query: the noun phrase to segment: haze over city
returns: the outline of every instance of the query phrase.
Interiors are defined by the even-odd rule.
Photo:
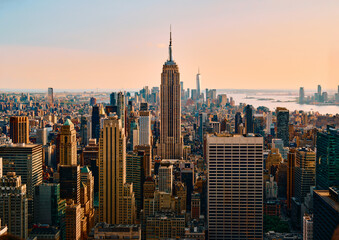
[[[161,66],[167,55],[166,50],[170,24],[172,24],[174,56],[180,67],[181,79],[187,87],[195,87],[195,75],[200,67],[202,78],[202,88],[235,89],[297,89],[302,86],[306,89],[315,89],[319,83],[327,90],[336,89],[339,77],[339,32],[335,30],[339,24],[338,1],[310,1],[306,0],[294,1],[138,1],[102,1],[94,3],[90,1],[61,1],[49,2],[39,1],[0,1],[0,76],[1,88],[28,89],[53,87],[57,89],[102,89],[123,89],[140,88],[144,86],[158,86]]]

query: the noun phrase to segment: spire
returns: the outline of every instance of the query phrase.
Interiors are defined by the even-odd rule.
[[[200,76],[200,67],[198,67],[198,73]]]
[[[172,56],[172,43],[171,28],[171,24],[170,27],[170,36],[169,51],[169,61],[173,61]]]

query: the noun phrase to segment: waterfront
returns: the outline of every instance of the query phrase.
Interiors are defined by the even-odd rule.
[[[314,112],[312,113],[318,112],[321,114],[339,114],[339,106],[318,105],[314,105],[300,104],[295,101],[298,96],[295,94],[288,92],[273,93],[267,92],[259,92],[237,93],[232,92],[234,91],[222,90],[217,90],[217,94],[226,93],[228,98],[232,97],[237,105],[241,103],[251,104],[255,107],[264,106],[268,108],[273,111],[278,107],[285,107],[291,111],[300,110],[308,112]]]

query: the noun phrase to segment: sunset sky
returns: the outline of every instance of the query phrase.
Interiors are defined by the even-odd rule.
[[[199,66],[202,77],[202,88],[269,89],[298,89],[301,85],[308,89],[316,89],[317,84],[321,84],[324,89],[336,89],[339,82],[339,0],[242,0],[238,1],[160,0],[100,0],[96,1],[78,0],[60,0],[56,1],[40,0],[0,0],[0,89],[8,88],[23,89],[52,87],[56,89],[117,89],[140,88],[146,85],[151,87],[160,85],[160,76],[163,64],[168,56],[169,27],[172,23],[173,49],[173,56],[178,65],[184,87],[195,88],[195,76]]]

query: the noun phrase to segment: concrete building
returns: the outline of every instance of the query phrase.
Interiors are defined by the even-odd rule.
[[[122,121],[115,116],[104,120],[99,146],[99,219],[101,222],[105,222],[109,224],[133,224],[135,220],[135,202],[133,190],[133,184],[126,183],[126,140],[124,130],[122,126]]]
[[[13,116],[11,117],[10,118],[10,138],[11,138],[13,143],[29,143],[29,122],[28,117],[20,116]]]
[[[161,75],[161,108],[160,112],[161,116],[160,147],[162,159],[181,159],[182,155],[183,148],[183,144],[181,134],[181,108],[180,85],[180,77],[179,70],[177,64],[173,61],[172,54],[172,39],[170,36],[169,53],[169,58],[163,66],[163,71]]]
[[[146,235],[148,240],[165,239],[169,239],[173,238],[174,239],[183,238],[185,235],[185,220],[184,216],[176,216],[172,213],[157,213],[156,215],[148,216],[146,222]]]
[[[301,148],[296,151],[296,155],[295,178],[295,196],[297,200],[301,203],[303,203],[304,199],[306,196],[310,191],[310,187],[315,185],[315,172],[316,156],[315,152],[310,149],[305,148]]]
[[[313,240],[313,220],[312,216],[308,215],[304,215],[303,218],[303,240]]]
[[[159,191],[164,192],[168,192],[166,193],[172,194],[173,182],[173,165],[169,164],[162,164],[159,169],[159,178],[158,185]]]
[[[79,204],[74,203],[74,201],[70,200],[67,202],[65,218],[66,224],[66,240],[80,240],[81,238],[81,222],[82,214],[81,205]]]
[[[213,135],[207,135],[206,144],[207,151],[208,173],[208,235],[209,239],[263,239],[263,138],[255,135],[231,135],[227,134]]]
[[[88,240],[97,239],[130,239],[141,240],[141,230],[140,225],[132,224],[126,225],[118,224],[114,225],[101,222],[96,225],[91,231],[88,237]]]
[[[72,123],[70,119],[67,119],[63,126],[61,127],[60,136],[60,165],[77,165],[77,148],[76,131],[74,128],[74,124]]]
[[[151,118],[150,113],[147,109],[147,111],[140,111],[139,114],[139,124],[140,128],[139,137],[139,145],[151,145]]]
[[[0,218],[3,224],[7,225],[9,233],[24,239],[28,238],[28,201],[26,197],[26,184],[23,184],[21,180],[21,176],[17,176],[15,172],[7,172],[7,174],[0,178]]]

